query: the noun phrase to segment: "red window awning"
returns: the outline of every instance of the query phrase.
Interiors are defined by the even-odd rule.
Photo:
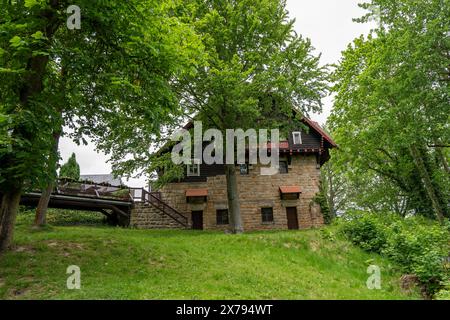
[[[186,197],[204,197],[208,196],[208,189],[187,189],[186,192]]]
[[[300,186],[280,186],[280,192],[283,194],[296,194],[301,193],[301,189]]]

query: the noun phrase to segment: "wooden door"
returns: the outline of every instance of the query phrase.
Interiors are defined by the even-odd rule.
[[[192,228],[195,230],[203,230],[203,211],[192,211]]]
[[[297,212],[297,208],[295,207],[287,207],[286,209],[287,217],[288,229],[291,230],[295,230],[299,229],[298,218]]]

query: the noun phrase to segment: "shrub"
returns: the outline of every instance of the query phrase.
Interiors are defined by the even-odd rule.
[[[47,216],[47,223],[51,225],[59,226],[82,225],[99,225],[105,223],[105,217],[101,213],[97,212],[84,211],[70,210],[59,210],[49,209]]]
[[[321,211],[324,218],[324,223],[327,224],[331,224],[333,218],[324,193],[325,192],[321,191],[314,197],[313,202],[314,202],[320,205]]]
[[[443,288],[436,294],[435,298],[438,300],[450,300],[450,280],[442,284],[443,286]]]
[[[449,278],[449,271],[445,263],[450,251],[450,235],[448,226],[442,226],[435,222],[419,217],[408,218],[404,219],[392,214],[375,214],[360,212],[350,212],[340,222],[340,229],[350,241],[367,251],[377,252],[388,257],[399,265],[403,272],[415,274],[424,286],[429,295],[435,294]]]
[[[354,244],[359,246],[366,251],[380,253],[386,245],[387,241],[387,235],[383,226],[378,219],[377,219],[371,214],[364,214],[360,212],[354,211],[346,215],[344,223],[341,223],[341,229],[347,238]]]
[[[413,273],[417,275],[420,281],[427,285],[429,292],[433,292],[440,286],[440,282],[446,279],[447,274],[444,261],[449,252],[449,242],[450,240],[448,230],[437,224],[424,223],[422,219],[412,218],[402,224],[397,224],[392,227],[392,232],[388,233],[387,245],[383,253],[403,267],[404,272]]]

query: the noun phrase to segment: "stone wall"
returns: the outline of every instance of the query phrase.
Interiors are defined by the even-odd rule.
[[[168,216],[164,214],[158,209],[149,204],[136,203],[133,208],[131,212],[130,226],[133,227],[143,229],[184,229],[184,226],[183,226],[172,219]]]
[[[292,161],[287,174],[277,174],[270,176],[260,176],[261,165],[253,165],[248,175],[240,175],[238,168],[236,170],[238,185],[238,192],[240,199],[241,214],[245,231],[258,230],[287,229],[286,207],[296,207],[300,230],[322,225],[324,221],[319,206],[312,201],[319,189],[320,168],[317,170],[316,155],[299,155],[292,157]],[[191,212],[202,210],[203,214],[204,229],[217,230],[226,230],[228,226],[221,226],[216,224],[216,209],[228,209],[225,175],[208,178],[207,182],[172,183],[164,187],[161,191],[163,200],[186,216],[191,225]],[[169,223],[165,226],[167,219],[156,222],[159,218],[157,214],[146,210],[138,210],[132,217],[132,225],[144,228],[165,227],[163,228],[173,227]],[[208,188],[208,199],[207,203],[193,204],[186,203],[185,189],[194,189],[196,188]],[[300,186],[302,191],[299,200],[280,200],[279,186]],[[261,207],[273,207],[274,221],[269,223],[263,223],[261,217]]]

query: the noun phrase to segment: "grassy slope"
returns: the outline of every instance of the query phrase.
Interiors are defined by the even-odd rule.
[[[186,231],[149,231],[102,227],[51,227],[41,231],[30,231],[28,222],[21,221],[16,229],[16,249],[0,258],[0,298],[5,299],[207,299],[403,299],[418,298],[400,293],[398,281],[400,275],[393,271],[388,262],[376,255],[367,254],[336,237],[331,229],[290,232],[259,232],[236,236],[219,233]],[[369,264],[378,264],[382,269],[382,290],[368,290],[365,285],[367,277],[366,269]],[[70,265],[78,265],[81,269],[82,290],[66,290],[66,268]]]

